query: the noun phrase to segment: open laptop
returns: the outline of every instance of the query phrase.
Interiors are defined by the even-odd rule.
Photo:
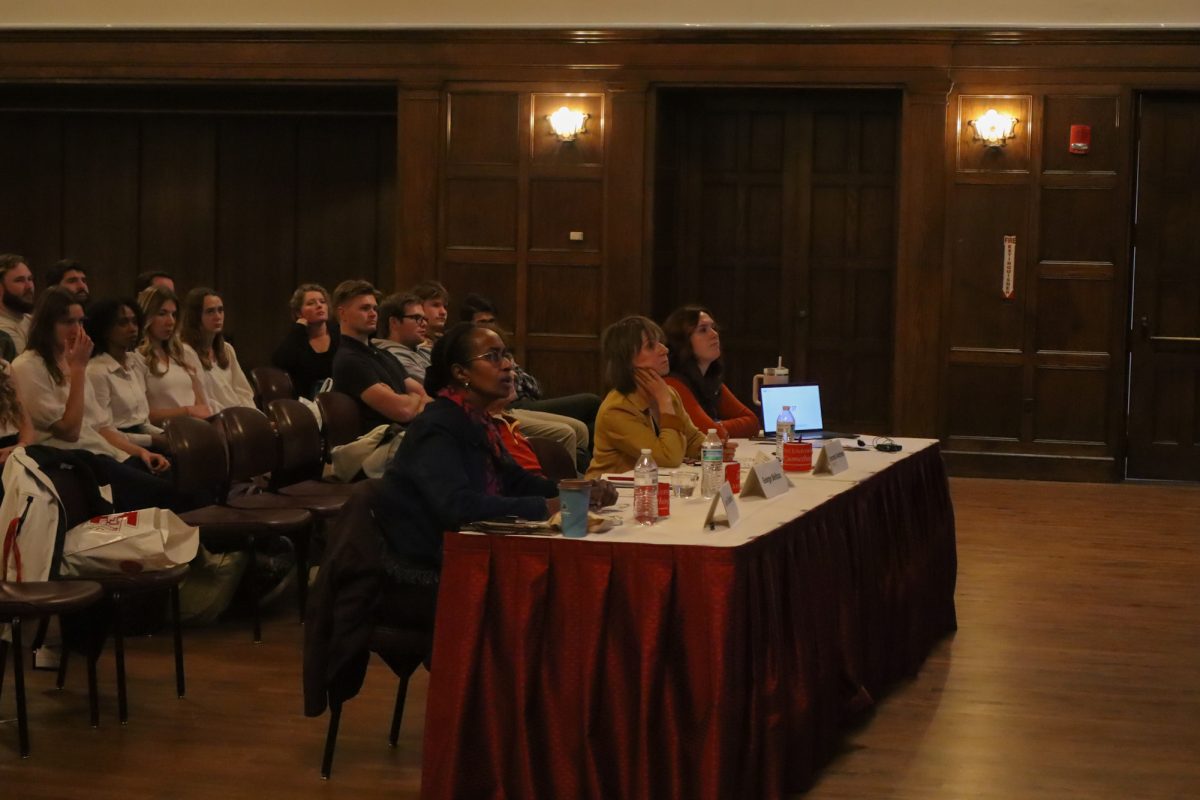
[[[795,420],[795,430],[801,440],[817,439],[854,438],[853,434],[824,430],[819,386],[815,384],[788,384],[786,385],[762,385],[761,390],[763,429],[768,437],[773,437],[778,417],[784,405],[788,405]]]

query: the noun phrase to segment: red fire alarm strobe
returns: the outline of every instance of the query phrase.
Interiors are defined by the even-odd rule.
[[[1081,155],[1089,153],[1091,134],[1089,125],[1070,125],[1070,132],[1069,152],[1072,154]]]

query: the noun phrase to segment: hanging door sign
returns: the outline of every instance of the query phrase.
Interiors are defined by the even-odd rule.
[[[1005,300],[1010,300],[1014,297],[1015,285],[1015,258],[1016,236],[1006,235],[1003,239],[1003,263],[1002,293]]]

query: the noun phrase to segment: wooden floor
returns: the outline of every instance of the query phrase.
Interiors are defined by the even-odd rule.
[[[952,482],[959,533],[958,634],[938,647],[916,679],[895,689],[865,726],[847,737],[845,752],[828,767],[807,798],[1171,798],[1200,797],[1200,488],[1133,485],[1090,485],[957,479]],[[396,681],[381,663],[373,662],[363,694],[346,706],[332,781],[322,783],[317,774],[326,720],[302,717],[300,692],[300,628],[284,610],[265,627],[265,644],[252,645],[247,625],[237,622],[187,633],[188,698],[174,698],[169,638],[137,639],[129,645],[131,721],[117,725],[111,658],[101,661],[102,725],[88,728],[83,670],[73,670],[65,690],[54,691],[52,673],[37,672],[30,677],[33,757],[18,760],[10,673],[0,705],[0,798],[314,798],[415,797],[419,786],[421,731],[428,677],[421,671],[413,681],[399,748],[390,751],[385,741]]]

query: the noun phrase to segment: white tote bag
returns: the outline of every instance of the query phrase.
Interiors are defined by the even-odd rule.
[[[131,574],[165,569],[190,562],[196,555],[199,544],[199,529],[188,525],[169,509],[149,508],[141,510],[96,517],[67,531],[64,542],[61,574],[71,576],[104,573],[120,573]]]

